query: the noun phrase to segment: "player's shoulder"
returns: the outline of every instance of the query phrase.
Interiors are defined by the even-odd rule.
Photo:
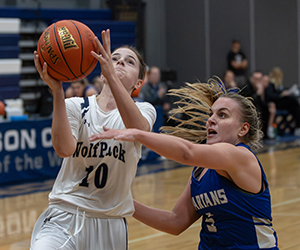
[[[240,159],[243,161],[246,159],[253,159],[253,156],[255,156],[254,152],[251,150],[249,146],[243,143],[238,143],[240,144],[235,145],[231,143],[223,142],[219,142],[207,146],[211,146],[213,151],[218,152],[222,155],[226,156],[235,161],[239,159]]]
[[[147,102],[142,102],[136,101],[135,103],[138,108],[141,109],[145,108],[146,110],[146,108],[155,109],[153,105],[151,103]]]
[[[65,103],[67,110],[73,110],[73,112],[81,112],[84,108],[84,110],[88,109],[89,110],[91,106],[93,106],[95,103],[95,96],[90,96],[88,97],[75,97],[67,98],[65,99]]]
[[[65,99],[65,103],[69,105],[79,105],[79,106],[83,103],[89,103],[89,104],[94,101],[94,99],[96,95],[92,96],[86,97],[73,97],[67,98]]]
[[[77,97],[69,97],[71,98],[66,98],[65,100],[65,104],[67,109],[72,109],[77,110],[75,109],[80,109],[80,103],[82,102],[83,98]]]
[[[65,103],[72,104],[70,103],[76,104],[80,103],[85,98],[81,97],[70,97],[65,99]]]

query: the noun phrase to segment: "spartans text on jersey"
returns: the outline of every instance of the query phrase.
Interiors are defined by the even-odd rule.
[[[198,210],[208,207],[228,203],[228,200],[224,189],[217,189],[219,190],[215,190],[203,193],[192,197],[192,201],[194,205],[194,207]]]

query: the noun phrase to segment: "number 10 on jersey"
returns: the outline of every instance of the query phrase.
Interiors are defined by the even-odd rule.
[[[96,170],[95,173],[94,183],[97,188],[100,189],[105,187],[107,180],[108,172],[108,168],[107,164],[103,163],[99,165]],[[86,176],[78,186],[89,187],[88,176],[89,178],[90,173],[94,170],[94,166],[86,167],[87,176],[86,174]]]

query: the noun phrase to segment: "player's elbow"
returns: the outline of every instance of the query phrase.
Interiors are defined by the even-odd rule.
[[[57,145],[53,144],[53,146],[57,155],[62,158],[66,158],[72,156],[74,154],[75,150],[75,147],[74,149],[73,145],[68,146],[64,145],[65,146]]]
[[[171,225],[169,225],[168,229],[168,233],[173,235],[176,236],[180,235],[183,232],[188,228],[190,224],[188,224],[185,218],[187,217],[180,215],[173,213],[172,211],[173,217],[171,221]]]
[[[175,236],[179,236],[183,231],[184,230],[174,230],[174,232],[170,233]]]
[[[63,137],[60,135],[59,135],[52,133],[52,140],[53,148],[55,149],[56,153],[59,157],[66,158],[72,156],[76,150],[77,142],[77,141],[74,136],[68,137]]]
[[[65,158],[69,157],[73,155],[74,151],[73,152],[66,150],[55,147],[54,148],[56,153],[59,157],[64,158]]]
[[[151,130],[151,128],[149,122],[144,118],[142,123],[140,125],[140,130],[148,132],[152,131]]]
[[[168,233],[175,236],[179,236],[182,232],[184,232],[186,228],[184,228],[180,226],[175,226],[169,231],[168,232]]]
[[[135,128],[142,131],[148,132],[152,131],[151,130],[149,123],[147,121],[145,122],[144,122],[138,125],[133,127],[134,128]]]
[[[57,153],[57,155],[61,158],[67,158],[71,156],[73,154],[69,155],[71,154],[61,153]],[[56,150],[56,152],[57,152],[57,151]]]

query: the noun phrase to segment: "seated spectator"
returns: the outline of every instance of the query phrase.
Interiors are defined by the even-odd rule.
[[[277,111],[275,103],[271,101],[266,101],[268,107],[269,115],[268,123],[267,134],[268,138],[273,139],[276,137],[275,131],[273,130],[275,129],[273,125],[274,125],[275,120],[276,112]],[[262,78],[262,88],[264,91],[264,100],[266,95],[265,92],[266,88],[268,87],[270,83],[270,79],[268,75],[264,75]]]
[[[150,67],[147,73],[148,79],[148,81],[140,88],[139,97],[142,101],[145,101],[150,103],[156,107],[156,109],[162,109],[164,116],[164,121],[166,118],[167,114],[170,109],[170,103],[169,103],[166,95],[167,89],[167,85],[159,81],[161,77],[160,70],[157,66],[153,66],[151,67]]]
[[[227,69],[223,77],[223,81],[225,85],[228,90],[230,89],[234,89],[237,88],[237,85],[235,81],[235,76],[233,72],[234,71],[228,70]]]
[[[282,96],[294,96],[292,95],[298,96],[299,94],[299,90],[297,84],[291,85],[293,86],[288,89],[286,89],[283,85],[283,72],[279,67],[275,67],[271,70],[270,75],[270,80],[275,86],[279,91],[282,91]]]
[[[274,127],[273,128],[274,119],[276,114],[276,110],[275,103],[270,102],[265,99],[265,89],[267,84],[265,78],[265,81],[263,81],[263,75],[261,71],[257,70],[253,72],[252,72],[249,82],[245,88],[241,90],[241,94],[244,96],[253,98],[253,101],[261,118],[262,122],[262,130],[264,134],[264,138],[268,138],[273,139],[275,138]]]
[[[104,83],[101,78],[101,76],[95,76],[92,81],[92,85],[95,86],[99,93],[101,92],[103,87]]]
[[[99,94],[99,92],[96,88],[95,86],[89,84],[87,79],[85,78],[84,78],[77,81],[71,82],[69,87],[65,90],[65,96],[66,98],[75,97],[87,97],[92,95]]]
[[[295,119],[296,123],[296,127],[295,134],[296,136],[300,136],[300,106],[295,96],[287,95],[287,91],[285,89],[284,91],[283,82],[283,72],[277,67],[270,72],[270,83],[266,89],[266,101],[270,102],[271,101],[275,103],[277,109],[280,110],[286,110],[291,114],[292,114]]]

